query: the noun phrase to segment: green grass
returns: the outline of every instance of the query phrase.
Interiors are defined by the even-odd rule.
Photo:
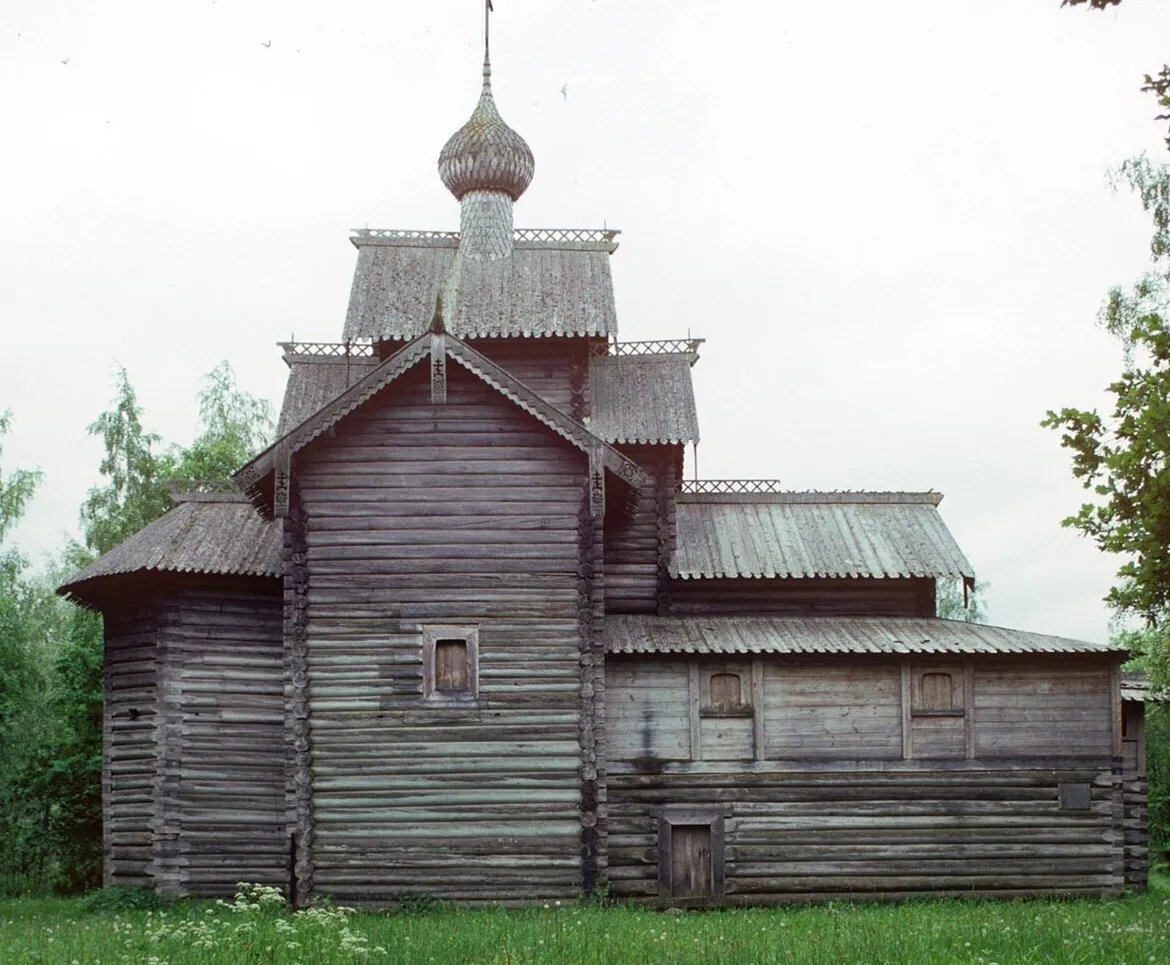
[[[292,915],[254,895],[234,903],[184,902],[162,910],[88,910],[82,901],[34,899],[0,901],[0,961],[6,965],[294,965],[333,965],[337,963],[456,963],[460,965],[534,963],[756,963],[934,963],[1082,965],[1170,963],[1170,883],[1161,878],[1149,894],[1114,901],[916,902],[893,905],[842,904],[802,908],[739,910],[674,915],[628,907],[564,904],[514,910],[439,911],[427,914],[348,914],[336,908]]]

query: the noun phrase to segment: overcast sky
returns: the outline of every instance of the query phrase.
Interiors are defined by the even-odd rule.
[[[1059,8],[1059,0],[722,0],[496,0],[493,30],[494,85],[502,115],[534,148],[537,178],[516,209],[517,227],[619,227],[624,234],[613,264],[622,337],[645,340],[690,334],[708,339],[695,374],[701,421],[700,475],[779,478],[790,488],[940,489],[943,515],[984,581],[992,623],[1098,641],[1108,634],[1103,597],[1117,563],[1058,524],[1082,499],[1055,434],[1037,425],[1048,407],[1102,405],[1121,353],[1093,324],[1103,293],[1143,270],[1150,230],[1136,198],[1107,189],[1105,171],[1142,150],[1165,159],[1154,101],[1137,87],[1170,56],[1170,3],[1132,0],[1105,14]],[[152,429],[179,443],[194,436],[199,378],[226,357],[246,389],[279,403],[286,373],[276,340],[339,340],[356,253],[346,239],[352,227],[457,230],[459,208],[435,175],[437,151],[473,108],[479,88],[482,0],[331,0],[4,0],[0,15],[0,407],[15,414],[2,467],[42,467],[46,482],[15,538],[37,559],[77,529],[77,507],[96,477],[101,446],[83,430],[109,403],[115,359],[127,367]]]

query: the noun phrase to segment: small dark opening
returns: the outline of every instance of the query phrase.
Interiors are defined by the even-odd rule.
[[[139,719],[140,711],[136,708],[130,708],[127,712],[129,719],[133,721]]]

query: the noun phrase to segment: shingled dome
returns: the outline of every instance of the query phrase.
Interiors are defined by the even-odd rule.
[[[534,173],[534,156],[524,139],[503,121],[497,109],[492,95],[490,66],[485,63],[483,88],[479,102],[469,121],[449,139],[440,154],[438,165],[439,174],[446,187],[460,200],[469,192],[483,190],[505,192],[515,201],[521,196],[531,183]]]

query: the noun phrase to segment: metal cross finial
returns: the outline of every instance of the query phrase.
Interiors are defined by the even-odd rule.
[[[485,0],[485,59],[484,63],[485,71],[485,76],[490,70],[490,13],[494,12],[492,0]]]

